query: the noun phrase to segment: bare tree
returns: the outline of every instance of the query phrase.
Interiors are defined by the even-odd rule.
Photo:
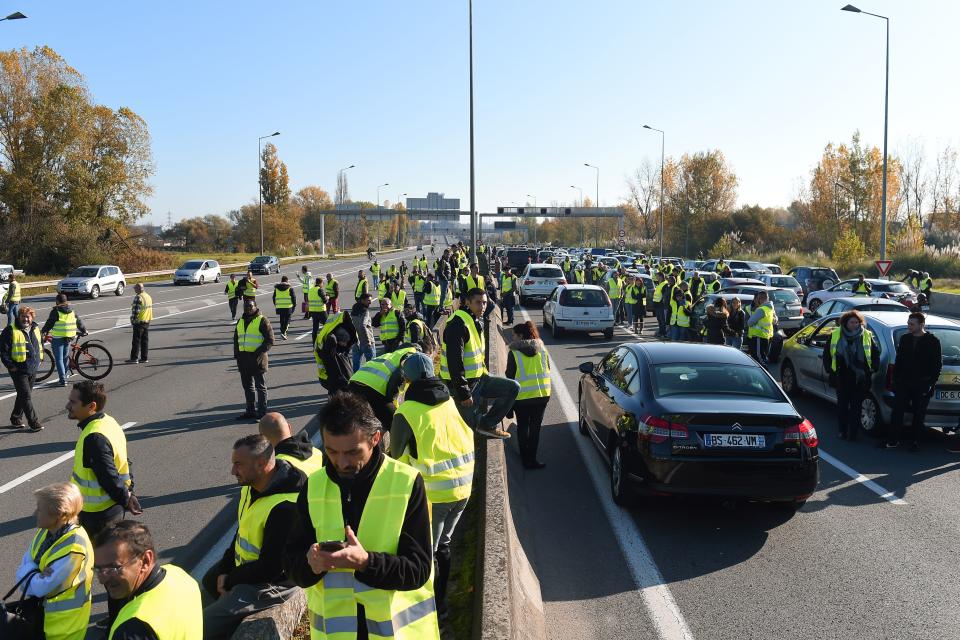
[[[335,204],[341,205],[349,201],[349,191],[346,173],[347,172],[341,171],[337,173],[337,179],[335,195]]]
[[[948,145],[936,156],[933,176],[930,189],[932,204],[930,219],[931,226],[936,225],[940,227],[943,232],[951,229],[951,223],[957,208],[956,194],[958,152]]]
[[[900,176],[901,200],[904,204],[906,217],[916,215],[921,227],[923,223],[923,204],[930,189],[929,180],[925,165],[925,150],[923,145],[915,142],[908,147],[900,156],[901,162],[899,166]]]
[[[643,163],[635,172],[634,176],[626,178],[629,192],[628,200],[638,212],[640,218],[644,239],[653,238],[657,227],[654,217],[654,208],[658,203],[661,173],[659,165],[655,165],[649,159],[645,159]]]

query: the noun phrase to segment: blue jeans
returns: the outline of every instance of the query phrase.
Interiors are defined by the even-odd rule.
[[[60,382],[65,383],[67,376],[67,365],[69,349],[72,339],[68,338],[54,337],[52,340],[52,350],[54,358],[54,362],[56,367]]]
[[[622,301],[618,298],[619,299],[612,299],[612,309],[614,321],[614,325],[618,323],[622,304]]]
[[[627,303],[625,304],[626,316],[628,324],[632,326],[634,323],[634,304]]]
[[[8,326],[13,324],[18,315],[20,303],[9,303],[8,308],[7,318],[8,322]]]
[[[361,367],[361,357],[365,356],[368,362],[375,357],[375,348],[373,344],[368,345],[365,347],[357,344],[352,347],[352,360],[354,373]]]
[[[449,547],[454,530],[468,503],[468,498],[459,501],[446,503],[431,504],[431,523],[433,538],[434,552],[440,547]]]
[[[663,306],[655,306],[655,313],[658,324],[658,335],[665,336],[667,335],[667,324],[669,309]]]
[[[742,336],[728,336],[725,340],[725,345],[734,347],[739,350],[742,346]]]
[[[439,280],[440,292],[440,306],[442,307],[445,303],[447,289],[448,291],[449,283],[444,280]]]
[[[380,280],[378,275],[373,275],[372,278],[373,283],[373,287],[372,292],[378,292],[379,286],[379,282]]]

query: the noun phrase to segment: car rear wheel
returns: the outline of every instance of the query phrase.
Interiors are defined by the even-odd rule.
[[[794,367],[790,361],[785,361],[781,367],[780,376],[781,386],[784,392],[789,396],[795,396],[800,394],[801,390],[796,377],[796,372]]]
[[[204,275],[203,277],[202,274],[199,278],[198,283],[199,285],[203,285],[205,281]]]
[[[811,313],[815,311],[822,305],[822,301],[818,299],[814,299],[809,301],[808,308]]]
[[[93,299],[97,299],[100,295],[100,289],[98,285],[94,285],[91,290],[90,294],[90,298]]]
[[[861,427],[865,433],[870,434],[877,433],[882,421],[879,405],[872,395],[868,395],[863,401],[861,408]]]
[[[628,506],[630,499],[628,490],[626,487],[625,470],[623,467],[623,458],[620,445],[615,444],[611,453],[610,461],[611,469],[611,490],[613,501],[620,506]]]

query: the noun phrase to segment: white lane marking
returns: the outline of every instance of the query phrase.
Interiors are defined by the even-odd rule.
[[[5,493],[50,469],[73,457],[74,452],[70,451],[65,453],[33,470],[10,481],[0,487],[0,494]],[[125,430],[137,424],[136,422],[128,422],[121,425],[121,429]]]
[[[312,334],[312,330],[306,332],[295,338],[295,341],[298,341]]]
[[[907,505],[908,503],[891,491],[888,490],[872,480],[868,478],[825,451],[821,448],[818,453],[822,459],[839,470],[877,495],[895,505]]]
[[[209,298],[205,298],[201,301],[207,306],[212,306],[216,304],[214,301]]]
[[[667,640],[692,640],[693,636],[640,531],[628,511],[614,504],[608,489],[609,472],[598,460],[593,446],[579,433],[577,408],[557,368],[551,367],[550,377],[553,389],[592,481],[600,503],[611,526],[615,539],[619,542],[623,556],[660,638]],[[521,309],[519,314],[530,320],[529,313]]]
[[[129,324],[129,320],[124,318],[123,316],[118,316],[115,323],[114,328],[118,327],[125,326]]]
[[[179,307],[173,306],[166,307],[168,313],[165,315],[179,315],[181,312]],[[205,307],[200,307],[194,310],[206,308],[207,304]]]

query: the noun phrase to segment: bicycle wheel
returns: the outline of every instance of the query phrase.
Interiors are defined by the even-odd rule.
[[[99,380],[105,377],[111,372],[113,365],[113,361],[112,356],[104,346],[97,344],[83,343],[75,353],[75,368],[82,377],[92,380]]]
[[[55,369],[55,363],[51,349],[44,348],[44,358],[37,371],[36,382],[42,382],[46,380],[51,376]]]

